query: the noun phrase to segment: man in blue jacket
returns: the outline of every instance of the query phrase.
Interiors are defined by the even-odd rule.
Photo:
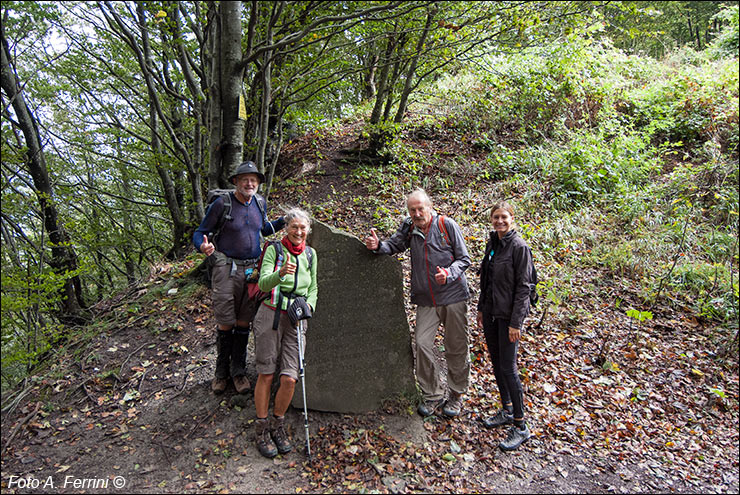
[[[406,198],[409,215],[391,238],[380,242],[374,228],[365,240],[366,247],[377,254],[395,254],[411,248],[411,302],[417,305],[415,336],[416,346],[416,377],[424,396],[417,410],[423,416],[431,416],[444,402],[443,413],[449,417],[459,416],[469,383],[470,366],[467,315],[467,301],[470,295],[464,272],[471,263],[461,230],[455,221],[448,217],[437,215],[427,194],[421,189],[416,189]],[[447,365],[447,401],[444,400],[445,391],[440,379],[439,368],[434,355],[434,342],[440,323],[444,325],[444,355]]]
[[[237,188],[229,193],[230,207],[221,196],[211,203],[200,225],[193,235],[193,242],[197,250],[212,258],[212,296],[216,320],[218,325],[217,338],[217,357],[215,373],[211,386],[213,392],[219,394],[225,391],[230,376],[233,381],[236,391],[241,394],[251,387],[246,375],[247,348],[250,326],[258,306],[255,300],[248,297],[247,281],[253,278],[255,283],[258,275],[256,271],[261,252],[260,235],[272,235],[284,227],[284,218],[269,222],[266,216],[266,201],[256,192],[265,178],[252,161],[247,161],[238,166],[229,179]],[[215,230],[219,230],[209,240],[208,235]],[[221,229],[216,228],[224,215]]]

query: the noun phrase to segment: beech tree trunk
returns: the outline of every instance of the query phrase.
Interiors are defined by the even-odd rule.
[[[400,97],[399,104],[394,122],[401,123],[403,119],[408,103],[408,99],[412,89],[412,84],[420,56],[423,50],[426,39],[431,29],[432,23],[437,10],[435,7],[428,11],[426,23],[423,31],[417,43],[415,51],[407,72],[405,80],[404,88]]]
[[[244,70],[242,63],[242,48],[241,43],[242,37],[241,18],[242,2],[224,1],[219,4],[220,13],[219,18],[221,31],[216,43],[218,47],[215,54],[219,57],[219,69],[216,83],[219,87],[220,104],[216,107],[220,109],[221,133],[219,143],[219,154],[220,162],[219,169],[222,185],[226,186],[228,182],[228,176],[243,160],[243,147],[245,126],[243,120],[239,119],[239,98],[242,93]]]
[[[187,222],[184,216],[178,196],[177,185],[162,160],[164,156],[158,130],[159,124],[159,102],[152,76],[151,62],[152,58],[148,35],[145,24],[145,16],[142,4],[138,4],[137,9],[142,37],[142,48],[143,52],[139,51],[137,45],[132,41],[131,45],[137,56],[148,91],[150,119],[149,123],[151,134],[151,150],[154,155],[154,166],[162,183],[165,200],[172,219],[172,247],[166,255],[168,257],[178,257],[183,253],[188,243],[186,238]],[[119,22],[121,28],[125,30],[123,23]]]
[[[269,136],[269,116],[272,99],[271,68],[271,51],[266,51],[264,55],[264,61],[262,71],[262,85],[263,91],[261,101],[258,148],[255,161],[259,170],[265,171],[265,157]],[[268,27],[268,42],[271,43],[271,31]]]
[[[48,234],[51,247],[51,256],[49,263],[53,270],[65,280],[61,291],[61,310],[59,317],[61,321],[71,323],[81,323],[83,319],[81,313],[83,307],[81,282],[77,273],[78,266],[76,253],[67,234],[60,221],[54,201],[54,194],[49,177],[44,151],[42,147],[38,125],[26,102],[14,69],[11,65],[11,57],[9,47],[3,30],[2,37],[1,86],[9,99],[18,120],[18,125],[26,141],[28,170],[31,175],[43,218],[44,228]]]
[[[380,123],[382,114],[383,105],[389,83],[388,84],[390,66],[390,62],[397,43],[397,37],[396,33],[391,33],[388,39],[384,56],[381,60],[382,66],[376,85],[376,98],[369,122],[373,125]]]

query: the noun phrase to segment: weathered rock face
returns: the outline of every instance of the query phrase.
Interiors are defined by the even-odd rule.
[[[351,413],[364,412],[379,408],[384,400],[415,393],[411,339],[404,307],[402,263],[392,257],[373,254],[355,237],[314,220],[309,244],[316,250],[319,294],[315,315],[308,322],[307,344],[305,355],[306,369],[305,373],[307,401],[309,409]],[[299,381],[293,401],[293,407],[303,408],[301,385]]]

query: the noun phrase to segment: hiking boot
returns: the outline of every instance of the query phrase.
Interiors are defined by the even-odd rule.
[[[523,430],[516,426],[512,426],[508,431],[506,439],[499,444],[499,448],[503,451],[512,451],[518,448],[523,443],[531,437],[531,432],[526,424]]]
[[[233,378],[233,383],[237,393],[242,394],[248,391],[251,386],[249,381],[246,376],[237,376]]]
[[[442,401],[441,399],[439,400],[425,400],[418,405],[417,411],[421,416],[426,417],[433,415],[438,407],[441,405]]]
[[[485,427],[489,428],[513,424],[513,413],[510,412],[504,409],[502,409],[493,416],[483,419],[482,422]]]
[[[227,378],[219,378],[217,377],[212,380],[211,385],[211,389],[213,393],[218,394],[222,394],[226,390],[227,384]]]
[[[285,454],[289,452],[293,449],[293,446],[289,436],[284,426],[284,417],[273,417],[272,421],[270,434],[280,454]]]
[[[273,458],[277,456],[278,451],[270,435],[267,418],[258,418],[255,423],[255,429],[256,445],[258,450],[261,455],[267,458]]]
[[[455,417],[459,416],[461,412],[464,399],[462,394],[457,393],[451,390],[449,397],[443,408],[443,414],[449,417]]]

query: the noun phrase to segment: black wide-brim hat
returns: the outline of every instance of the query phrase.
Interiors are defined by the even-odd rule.
[[[260,183],[265,183],[265,178],[264,174],[259,171],[255,163],[251,161],[245,161],[238,166],[229,178],[230,182],[233,182],[233,179],[238,176],[244,174],[255,174],[259,177]]]

